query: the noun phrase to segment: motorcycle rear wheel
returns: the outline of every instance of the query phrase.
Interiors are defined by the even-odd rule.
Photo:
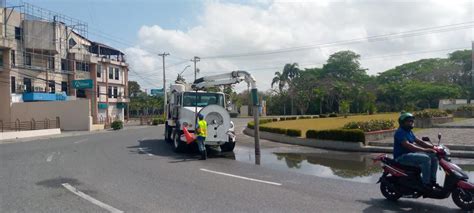
[[[394,189],[392,184],[387,183],[384,181],[382,181],[380,185],[380,188],[381,192],[386,199],[392,201],[397,201],[402,195]]]
[[[461,188],[457,188],[452,192],[451,196],[454,203],[460,208],[467,211],[472,210],[474,209],[474,198],[473,200],[474,195],[473,192],[471,192],[464,190],[459,189]]]

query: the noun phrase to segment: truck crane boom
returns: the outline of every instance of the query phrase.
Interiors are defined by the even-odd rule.
[[[246,71],[233,71],[230,73],[221,74],[215,75],[202,77],[195,80],[191,87],[192,89],[196,90],[200,90],[206,88],[214,87],[219,86],[223,86],[236,84],[241,82],[244,81],[249,85],[250,85],[252,89],[257,89],[256,85],[256,81],[254,77],[249,73]]]

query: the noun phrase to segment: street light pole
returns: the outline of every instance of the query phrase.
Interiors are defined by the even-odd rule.
[[[169,55],[169,53],[162,52],[164,53],[160,54],[157,54],[162,57],[163,67],[163,86],[164,100],[163,107],[164,105],[163,111],[163,115],[167,114],[166,113],[167,98],[166,87],[166,83],[165,66],[165,57]]]
[[[200,61],[200,58],[196,56],[193,57],[195,58],[190,61],[194,62],[194,82],[197,78],[197,70],[196,63]]]

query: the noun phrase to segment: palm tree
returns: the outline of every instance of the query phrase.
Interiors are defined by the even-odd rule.
[[[280,93],[281,93],[288,80],[287,77],[279,72],[275,72],[275,76],[272,80],[271,86],[273,89],[274,84],[278,84],[278,88]]]
[[[286,84],[287,86],[288,84],[290,94],[291,104],[291,114],[295,114],[294,109],[294,105],[293,96],[294,94],[293,89],[292,80],[300,75],[300,71],[297,63],[292,63],[294,64],[286,64],[284,67],[282,72],[275,72],[275,76],[272,80],[271,87],[272,87],[272,89],[274,84],[278,84],[280,93],[281,93]]]

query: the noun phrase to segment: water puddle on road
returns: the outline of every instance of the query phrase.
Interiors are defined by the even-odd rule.
[[[379,154],[357,153],[348,153],[342,152],[324,151],[316,153],[309,153],[303,152],[299,153],[291,152],[279,152],[282,150],[273,150],[262,150],[261,162],[261,166],[280,170],[296,172],[314,176],[345,180],[368,183],[376,183],[381,175],[382,170],[379,163],[374,163],[372,158]],[[474,181],[474,159],[453,159],[452,161],[456,163],[468,173],[471,181]],[[254,163],[254,158],[253,153],[242,150],[236,150],[232,156],[235,160],[250,163]]]

